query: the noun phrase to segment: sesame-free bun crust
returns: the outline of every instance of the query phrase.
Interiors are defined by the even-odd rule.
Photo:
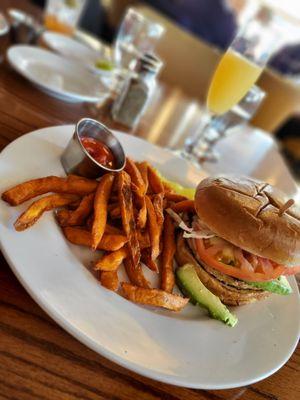
[[[294,205],[281,215],[279,211],[288,199],[281,191],[266,183],[243,177],[211,177],[203,180],[196,189],[195,202],[195,209],[201,220],[214,232],[219,236],[239,247],[256,255],[270,259],[279,264],[294,266],[300,264],[300,209]]]

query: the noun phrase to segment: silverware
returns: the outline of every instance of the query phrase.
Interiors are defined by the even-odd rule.
[[[126,159],[122,146],[118,140],[106,126],[95,120],[88,118],[83,118],[76,124],[75,131],[73,135],[61,157],[61,162],[64,169],[67,174],[74,174],[90,178],[97,178],[108,172],[119,172],[124,168]],[[81,143],[81,138],[85,136],[91,137],[105,144],[113,153],[115,160],[115,168],[110,168],[101,164],[94,160]]]

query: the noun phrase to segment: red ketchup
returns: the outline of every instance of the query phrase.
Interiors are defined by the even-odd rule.
[[[105,144],[98,140],[91,137],[90,137],[85,136],[81,137],[81,142],[84,147],[94,160],[96,161],[100,164],[106,167],[110,168],[114,168],[115,164],[115,158],[112,152]]]

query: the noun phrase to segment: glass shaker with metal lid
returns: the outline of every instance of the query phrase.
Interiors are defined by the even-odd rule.
[[[124,82],[117,97],[114,102],[112,109],[112,116],[114,120],[128,127],[132,127],[137,124],[144,111],[156,85],[156,77],[161,68],[162,64],[161,60],[153,54],[148,54],[148,53],[141,56],[137,61],[134,72],[127,77]]]

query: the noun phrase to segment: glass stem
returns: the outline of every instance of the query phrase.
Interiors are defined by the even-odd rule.
[[[186,140],[184,149],[181,154],[185,158],[189,159],[195,163],[200,164],[206,161],[217,161],[217,156],[213,149],[216,142],[221,139],[224,135],[223,129],[223,125],[217,116],[210,115],[200,127],[196,130],[194,134]]]

